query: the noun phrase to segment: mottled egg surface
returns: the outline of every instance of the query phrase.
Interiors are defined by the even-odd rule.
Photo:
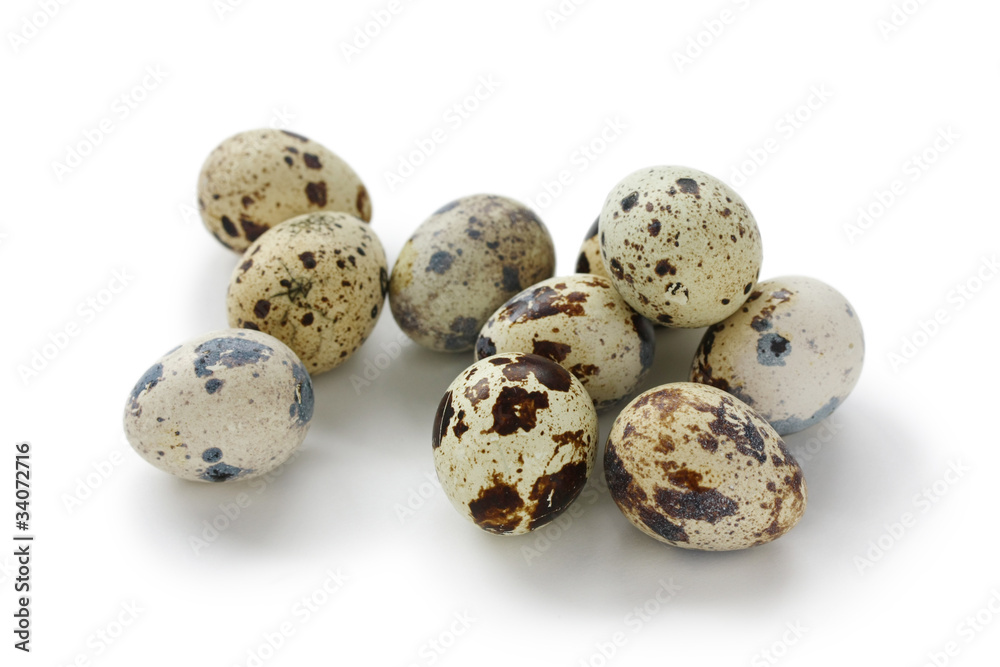
[[[641,394],[624,409],[614,423],[606,445],[604,462],[609,491],[622,513],[641,531],[665,543],[686,548],[717,551],[741,549],[769,542],[786,533],[799,521],[806,507],[807,489],[800,467],[771,426],[738,399],[713,387],[690,383],[677,383],[660,386]]]
[[[333,152],[316,142],[294,133],[282,130],[259,129],[240,133],[225,140],[210,153],[201,170],[198,187],[198,200],[201,216],[208,229],[224,245],[240,253],[271,227],[298,215],[326,210],[345,212],[367,221],[371,219],[372,209],[367,190],[354,170]]]
[[[492,195],[474,195],[453,202],[441,208],[420,226],[403,247],[393,269],[389,297],[392,314],[403,331],[418,344],[434,350],[456,352],[472,349],[481,328],[491,314],[509,298],[527,287],[552,276],[555,268],[555,254],[552,240],[545,226],[531,210],[514,200]]]
[[[789,276],[761,282],[738,312],[707,330],[696,353],[691,370],[692,381],[715,386],[736,396],[756,410],[782,435],[800,431],[827,417],[844,401],[859,380],[864,358],[864,339],[861,323],[849,302],[837,290],[818,280],[800,276]]]
[[[227,295],[229,326],[263,331],[280,339],[295,351],[312,374],[324,372],[342,363],[361,346],[373,329],[381,312],[388,283],[387,264],[382,245],[370,226],[345,213],[325,212],[301,216],[280,224],[248,248],[232,275]]]
[[[594,221],[588,231],[580,250],[575,269],[577,273],[587,273],[609,278],[610,275],[605,267],[600,253],[599,230],[599,218]]]
[[[582,384],[560,365],[536,355],[509,353],[479,361],[462,372],[445,392],[434,421],[432,446],[435,466],[442,488],[457,511],[488,532],[505,535],[525,533],[547,524],[570,505],[583,488],[595,463],[599,423],[594,405]]]
[[[476,359],[483,359],[498,353],[517,352],[536,354],[561,364],[583,384],[599,409],[607,408],[634,394],[654,360],[655,344],[653,326],[648,320],[635,312],[621,297],[606,278],[589,273],[544,280],[511,298],[484,325],[475,348]]]
[[[643,169],[630,174],[611,190],[600,216],[599,237],[602,255],[614,285],[630,305],[649,319],[668,326],[693,328],[714,324],[736,311],[751,292],[758,276],[762,258],[761,238],[754,218],[740,196],[723,182],[703,172],[686,167],[664,166]]]
[[[292,350],[273,337],[258,332],[242,330],[223,330],[205,334],[171,350],[145,372],[129,395],[124,412],[124,428],[129,443],[149,464],[184,479],[207,482],[223,482],[248,479],[268,473],[286,460],[304,440],[313,414],[313,392],[309,374]]]

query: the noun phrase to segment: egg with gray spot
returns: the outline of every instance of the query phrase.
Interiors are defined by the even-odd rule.
[[[575,269],[577,273],[586,273],[596,275],[607,278],[611,278],[601,256],[599,236],[599,218],[597,218],[588,230],[585,238],[581,246]]]
[[[313,413],[314,400],[310,376],[294,352],[278,340],[264,333],[230,328],[202,335],[168,352],[144,373],[127,398],[124,413],[124,429],[128,442],[139,455],[159,469],[185,479],[204,482],[226,482],[250,479],[270,472],[287,460],[306,436]]]
[[[462,372],[449,386],[440,403],[434,421],[432,441],[434,464],[443,490],[456,510],[483,530],[500,535],[523,534],[548,524],[569,506],[581,492],[595,464],[598,433],[597,413],[585,387],[560,365],[534,354],[504,353],[479,361]]]
[[[480,333],[475,352],[477,360],[503,352],[519,352],[537,354],[560,364],[569,371],[585,386],[599,409],[606,409],[633,395],[654,361],[655,347],[653,324],[635,312],[621,297],[608,279],[592,274],[578,274],[545,280],[512,297],[487,321]]]
[[[643,532],[660,541],[683,548],[716,551],[738,550],[766,543],[786,534],[801,518],[807,505],[807,487],[800,467],[775,430],[753,410],[734,397],[714,387],[691,383],[672,383],[652,389],[635,398],[616,418],[606,443],[604,463],[609,492],[626,519]]]
[[[713,176],[688,167],[660,166],[635,171],[617,184],[608,196],[600,215],[599,240],[604,263],[616,288],[636,311],[655,322],[672,327],[698,328],[721,321],[737,310],[747,298],[757,280],[762,260],[761,237],[755,220],[746,204],[732,188]]]
[[[389,289],[390,309],[397,323],[412,340],[423,346],[437,351],[460,352],[472,349],[480,329],[492,313],[509,298],[527,287],[552,276],[555,268],[555,253],[552,240],[546,227],[533,211],[514,200],[494,195],[473,195],[447,204],[422,223],[403,247],[393,269]]]
[[[694,358],[690,377],[692,381],[715,386],[738,397],[756,410],[782,435],[798,432],[826,418],[846,399],[857,383],[863,366],[865,345],[861,322],[853,307],[840,292],[819,280],[801,276],[787,276],[761,282],[740,310],[706,331]]]
[[[201,170],[198,185],[198,202],[200,214],[207,228],[223,245],[240,252],[275,225],[302,214],[323,211],[337,211],[347,213],[366,221],[371,220],[372,208],[367,189],[353,169],[337,155],[319,143],[289,131],[264,128],[242,132],[226,139],[209,154]]]

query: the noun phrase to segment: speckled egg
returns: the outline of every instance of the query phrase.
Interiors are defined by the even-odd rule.
[[[283,221],[302,214],[327,210],[345,212],[369,222],[372,210],[367,190],[361,180],[351,167],[327,148],[298,134],[282,130],[259,129],[240,133],[225,140],[206,159],[199,177],[198,200],[201,216],[209,231],[225,246],[241,253],[267,230]]]
[[[723,182],[705,173],[687,167],[663,166],[639,170],[626,177],[609,194],[600,217],[599,228],[602,257],[615,286],[629,304],[644,316],[667,326],[695,328],[719,322],[737,310],[750,294],[757,279],[762,259],[761,238],[754,218],[740,196]]]
[[[862,368],[865,348],[862,326],[854,310],[844,296],[825,283],[808,277],[790,276],[761,282],[738,312],[707,330],[695,355],[691,373],[692,381],[715,386],[736,396],[756,410],[782,435],[798,432],[829,416],[846,398],[858,381]]]
[[[205,334],[171,350],[145,372],[129,395],[124,412],[124,429],[130,445],[150,464],[176,476],[193,481],[220,482],[249,479],[268,473],[284,462],[304,440],[313,414],[313,392],[309,374],[292,350],[273,337],[258,332],[242,330],[223,330]]]
[[[605,266],[600,252],[599,231],[599,218],[594,221],[588,232],[580,250],[575,269],[577,273],[587,273],[607,278],[611,278]]]
[[[390,305],[394,318],[405,333],[420,345],[438,351],[460,352],[472,349],[480,329],[491,314],[509,298],[527,287],[552,276],[555,268],[555,254],[552,240],[546,227],[531,210],[514,200],[492,195],[474,195],[447,204],[422,223],[402,249],[393,269],[389,294]]]
[[[463,371],[447,389],[435,416],[432,441],[435,466],[442,488],[458,512],[486,531],[502,535],[523,534],[547,524],[569,506],[582,490],[595,463],[598,432],[597,413],[583,385],[561,366],[536,355],[513,353],[498,355],[478,362]]]
[[[342,363],[361,346],[373,329],[381,312],[388,283],[387,265],[382,245],[370,226],[345,213],[325,212],[301,216],[285,222],[251,245],[232,274],[227,295],[229,325],[263,331],[280,339],[295,351],[312,374],[322,373]]]
[[[587,389],[598,409],[607,408],[634,394],[654,360],[655,342],[652,323],[629,307],[606,278],[590,274],[579,274],[545,280],[511,298],[484,325],[475,348],[476,359],[483,359],[498,353],[519,352],[540,355],[558,363],[571,372]]]
[[[610,494],[624,515],[640,530],[658,540],[684,548],[717,551],[742,549],[772,541],[790,530],[804,514],[808,495],[801,469],[776,432],[757,413],[732,396],[713,387],[690,383],[673,383],[651,389],[633,400],[616,419],[606,445],[604,464]]]

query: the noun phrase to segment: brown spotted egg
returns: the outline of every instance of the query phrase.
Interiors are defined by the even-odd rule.
[[[123,425],[128,442],[144,459],[156,467],[184,479],[207,482],[222,482],[249,479],[268,473],[287,460],[305,438],[313,412],[313,392],[309,374],[293,351],[275,338],[259,332],[230,329],[205,334],[171,350],[148,369],[137,382],[126,402]]]
[[[789,276],[761,282],[738,312],[707,330],[696,353],[691,372],[692,381],[712,385],[733,394],[755,409],[782,435],[798,432],[829,416],[846,398],[858,381],[864,360],[864,338],[861,323],[849,302],[837,290],[818,280],[799,276]]]
[[[267,230],[283,221],[302,214],[327,210],[349,213],[366,221],[371,219],[372,208],[366,188],[352,168],[329,149],[300,135],[283,130],[259,129],[240,133],[223,141],[206,159],[199,176],[198,199],[201,216],[208,229],[222,244],[241,253]]]
[[[584,486],[595,463],[599,423],[593,403],[582,384],[560,365],[536,355],[512,353],[494,356],[478,362],[463,371],[447,389],[435,417],[432,443],[436,473],[445,493],[458,512],[488,532],[504,535],[527,533],[552,521],[574,501]]]
[[[621,297],[606,278],[590,274],[579,274],[545,280],[511,298],[488,320],[480,333],[475,349],[476,359],[483,359],[498,353],[517,352],[537,354],[560,364],[582,382],[599,409],[607,408],[634,394],[654,360],[655,344],[653,326],[647,319],[636,313]]]
[[[713,387],[690,383],[673,383],[651,389],[633,400],[616,419],[606,445],[604,462],[609,491],[621,511],[639,530],[661,541],[684,548],[718,551],[742,549],[775,540],[793,527],[804,514],[808,491],[799,465],[785,447],[779,435],[758,414],[737,399]]]
[[[409,337],[422,346],[439,351],[459,352],[472,349],[480,329],[491,314],[509,298],[527,287],[552,276],[555,268],[555,254],[552,240],[546,227],[531,210],[514,200],[492,195],[473,195],[447,204],[422,223],[403,247],[393,269],[389,292],[390,307],[395,320]]]
[[[295,351],[312,374],[321,373],[340,365],[361,346],[373,329],[381,312],[388,281],[386,260],[382,245],[370,226],[345,213],[324,212],[301,216],[282,223],[248,248],[232,275],[227,295],[227,307],[230,326],[263,331],[280,339]]]
[[[598,235],[599,229],[599,217],[589,229],[580,250],[575,269],[577,273],[587,273],[609,278],[610,276],[603,262],[600,252],[600,244]]]
[[[695,328],[720,322],[741,307],[756,282],[762,259],[761,238],[754,218],[740,196],[723,182],[703,172],[686,167],[662,166],[643,169],[626,176],[609,194],[600,217],[599,232],[602,256],[616,288],[633,308],[653,321],[670,326]]]

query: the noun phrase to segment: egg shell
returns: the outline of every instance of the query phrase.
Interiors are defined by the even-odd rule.
[[[495,195],[473,195],[447,204],[422,223],[403,247],[393,269],[389,294],[390,305],[394,318],[405,333],[420,345],[438,351],[460,352],[472,349],[482,326],[493,312],[509,298],[527,287],[552,276],[555,268],[555,251],[548,230],[532,211],[516,201]]]
[[[598,234],[599,230],[599,218],[597,218],[589,229],[586,237],[582,244],[575,269],[577,273],[582,273],[596,275],[607,278],[611,278],[604,264],[600,249],[600,243]]]
[[[597,413],[583,385],[561,366],[539,356],[513,353],[498,355],[478,362],[463,371],[447,389],[435,416],[432,441],[435,466],[443,490],[458,512],[486,531],[503,535],[522,534],[548,524],[570,505],[583,488],[595,464],[598,433]]]
[[[798,432],[828,417],[846,398],[856,385],[862,369],[865,349],[862,325],[852,306],[840,292],[819,280],[801,276],[787,276],[761,282],[740,310],[707,330],[695,355],[690,376],[692,381],[711,385],[731,393],[755,409],[782,435]]]
[[[240,133],[228,138],[212,151],[204,163],[199,177],[198,200],[201,216],[207,228],[224,245],[240,253],[270,228],[286,220],[303,214],[325,210],[345,212],[369,222],[372,209],[367,189],[353,169],[334,153],[317,142],[286,130],[258,129]]]
[[[145,460],[161,470],[191,481],[222,482],[250,479],[268,473],[287,460],[305,438],[313,412],[313,391],[309,374],[293,351],[276,339],[260,332],[230,329],[207,333],[172,349],[148,369],[138,381],[127,399],[124,412],[124,430],[129,443]]]
[[[312,374],[323,373],[343,363],[361,346],[373,329],[381,313],[388,282],[387,263],[382,245],[372,228],[355,217],[342,213],[325,212],[301,216],[283,223],[250,246],[233,272],[227,294],[228,325],[263,331],[280,339],[296,352]]]
[[[484,325],[475,348],[476,359],[483,359],[498,353],[515,352],[537,354],[560,364],[574,375],[587,389],[598,409],[608,408],[633,395],[653,363],[655,348],[653,325],[628,306],[607,279],[589,273],[547,279],[510,298]]]
[[[602,256],[616,288],[633,308],[654,322],[675,327],[697,328],[721,321],[737,310],[750,294],[758,276],[762,260],[761,238],[754,218],[740,196],[723,182],[703,172],[686,167],[664,166],[643,169],[630,174],[611,190],[600,216],[599,231]]]
[[[616,419],[606,445],[604,463],[610,494],[628,520],[649,536],[672,545],[692,549],[719,551],[742,549],[772,541],[792,528],[804,514],[808,495],[801,469],[776,432],[750,408],[732,396],[713,387],[690,383],[674,383],[651,389],[633,400]]]

